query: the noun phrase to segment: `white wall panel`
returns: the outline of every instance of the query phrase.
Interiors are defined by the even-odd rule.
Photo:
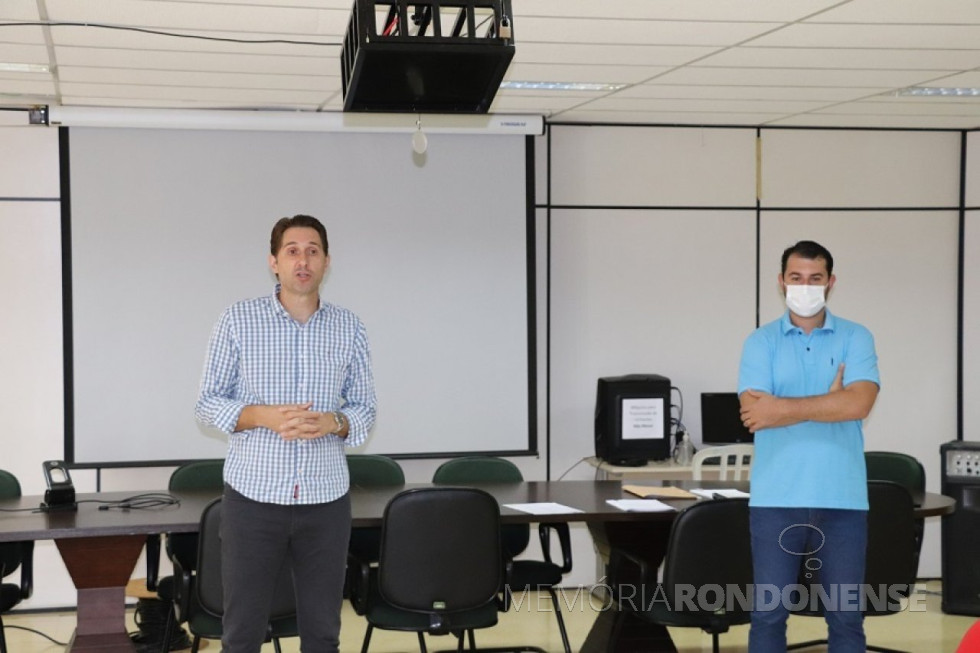
[[[980,132],[971,132],[967,137],[966,176],[966,206],[973,207],[980,207]]]
[[[787,130],[763,130],[761,201],[762,207],[954,207],[959,201],[959,133],[839,130]]]
[[[963,439],[975,441],[980,440],[980,401],[976,401],[980,393],[980,209],[966,212],[965,221],[964,256],[964,282],[963,351]]]
[[[0,198],[56,198],[60,195],[59,186],[58,149],[59,145],[58,130],[39,126],[3,126],[0,131]]]
[[[552,204],[569,206],[589,205],[634,206],[735,206],[750,207],[755,205],[755,129],[587,127],[552,126]]]

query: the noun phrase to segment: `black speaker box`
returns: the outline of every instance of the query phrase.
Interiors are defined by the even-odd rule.
[[[956,499],[955,512],[942,517],[942,609],[944,613],[980,616],[980,554],[977,549],[980,538],[980,442],[954,441],[941,445],[942,477],[941,493]]]

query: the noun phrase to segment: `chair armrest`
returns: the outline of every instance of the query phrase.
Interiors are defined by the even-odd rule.
[[[572,557],[570,535],[569,527],[567,523],[540,523],[538,528],[542,551],[545,561],[552,564],[550,548],[550,532],[554,531],[558,537],[562,555],[561,573],[564,575],[571,571],[572,567]]]
[[[159,534],[152,534],[147,536],[146,543],[146,586],[148,591],[156,591],[159,578],[160,557],[161,549],[161,539],[163,536]]]
[[[185,622],[189,619],[191,599],[193,588],[194,577],[192,572],[183,568],[178,560],[174,559],[173,564],[174,568],[173,573],[173,600],[176,619],[178,624]]]
[[[608,575],[607,584],[614,594],[618,596],[617,587],[624,584],[624,581],[638,580],[644,586],[649,585],[652,574],[652,584],[656,586],[656,569],[652,569],[649,563],[641,558],[622,549],[612,548],[610,552],[610,558],[608,566]],[[635,574],[625,578],[626,570],[634,570]]]
[[[511,586],[513,563],[510,559],[504,562],[504,577],[502,590],[496,601],[497,605],[498,611],[505,612],[509,610],[512,600],[512,595]]]
[[[371,563],[360,559],[352,555],[347,556],[349,587],[349,599],[357,615],[364,615],[368,607],[368,597],[370,593],[371,569]]]
[[[33,562],[34,540],[21,542],[22,549],[21,570],[20,596],[23,601],[31,597],[33,592]]]

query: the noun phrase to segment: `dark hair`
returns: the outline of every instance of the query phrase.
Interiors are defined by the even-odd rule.
[[[784,250],[781,261],[781,273],[785,274],[785,272],[788,260],[791,255],[796,255],[802,258],[812,260],[823,259],[825,262],[828,276],[832,274],[833,270],[833,257],[829,251],[821,245],[813,241],[803,240]]]
[[[293,227],[307,227],[315,229],[320,237],[324,254],[328,254],[328,243],[327,234],[325,228],[321,222],[312,216],[301,214],[290,217],[284,217],[277,221],[272,230],[270,241],[270,251],[273,256],[277,255],[282,245],[283,236],[286,230]]]

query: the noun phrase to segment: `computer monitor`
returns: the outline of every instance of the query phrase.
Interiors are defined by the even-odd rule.
[[[701,409],[702,441],[703,445],[723,445],[743,443],[753,443],[753,434],[743,424],[740,415],[740,406],[738,394],[734,392],[706,392],[701,394]]]
[[[668,458],[671,450],[670,431],[670,402],[671,384],[668,378],[654,374],[634,374],[617,377],[598,378],[595,414],[595,447],[596,457],[616,465],[642,465],[651,460],[662,460]]]

